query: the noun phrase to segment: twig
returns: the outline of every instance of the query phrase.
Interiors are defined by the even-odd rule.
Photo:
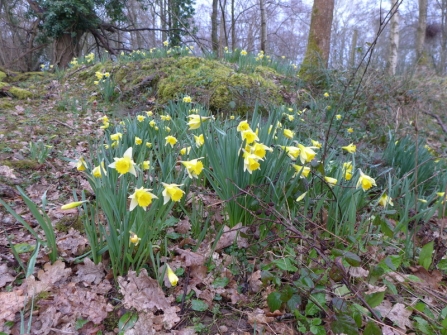
[[[437,121],[437,122],[445,133],[447,133],[447,126],[444,124],[439,116],[430,112],[424,111],[423,112],[423,113],[432,117],[436,119]]]

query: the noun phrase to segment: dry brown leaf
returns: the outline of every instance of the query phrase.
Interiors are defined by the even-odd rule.
[[[205,256],[188,250],[177,248],[173,249],[183,258],[183,264],[188,267],[191,266],[196,266],[203,265],[205,260]]]
[[[12,292],[0,292],[0,306],[3,306],[0,310],[0,326],[2,326],[5,321],[13,321],[16,313],[25,307],[26,302],[26,298],[24,295],[24,291],[20,289]]]
[[[432,289],[438,289],[439,285],[442,281],[443,277],[442,273],[438,270],[436,269],[431,272],[431,273],[421,266],[417,266],[413,267],[410,267],[410,269],[413,273],[415,275],[419,278],[420,278],[424,286],[427,285]]]
[[[107,303],[107,301],[103,294],[98,294],[90,288],[86,289],[78,286],[74,283],[69,283],[60,289],[58,293],[54,297],[54,306],[64,315],[77,318],[83,318],[93,322],[95,324],[100,324],[107,317],[108,313],[113,310],[113,306]]]
[[[57,260],[52,266],[49,262],[45,264],[43,269],[39,270],[37,274],[39,281],[36,280],[34,276],[27,277],[21,287],[26,290],[28,295],[35,295],[41,292],[50,290],[54,284],[64,282],[68,277],[72,273],[70,268],[65,269],[65,263],[59,260]]]
[[[15,171],[9,167],[4,165],[0,165],[0,176],[3,176],[10,179],[17,179],[16,175],[12,172]]]
[[[83,282],[87,284],[99,284],[103,279],[105,274],[105,270],[102,262],[97,265],[87,257],[84,260],[84,265],[79,265],[76,274],[78,275],[72,280],[75,282]]]
[[[154,328],[153,322],[154,318],[154,314],[150,312],[141,312],[143,313],[139,313],[137,322],[135,324],[132,329],[127,330],[124,334],[127,335],[153,335],[157,334],[157,332]]]
[[[5,286],[8,282],[13,282],[15,279],[15,277],[10,274],[14,271],[8,267],[6,263],[0,265],[0,288]]]
[[[225,248],[232,245],[235,241],[236,239],[237,246],[240,248],[244,248],[248,247],[248,243],[247,239],[240,236],[240,232],[244,232],[247,228],[242,228],[242,223],[238,223],[237,225],[232,228],[230,228],[226,226],[224,227],[223,232],[218,242],[217,242],[215,250],[217,251]]]
[[[134,308],[139,312],[154,312],[157,310],[161,310],[164,312],[163,317],[163,325],[165,329],[171,329],[180,319],[177,315],[177,306],[171,306],[171,299],[166,298],[164,293],[157,281],[149,277],[146,270],[142,269],[137,277],[135,271],[129,271],[127,278],[118,277],[118,282],[120,287],[120,291],[123,295],[123,303],[126,308]]]
[[[70,228],[69,233],[59,236],[56,241],[58,248],[59,253],[68,260],[72,260],[73,257],[78,256],[85,250],[88,245],[88,241],[85,237],[81,235],[79,231]]]
[[[272,317],[267,317],[262,309],[257,308],[252,312],[247,312],[248,322],[251,326],[263,324],[267,324],[271,323],[276,319]]]
[[[258,270],[254,272],[253,272],[250,277],[248,281],[250,289],[252,292],[257,293],[261,290],[262,286],[261,276],[261,272],[262,271]]]
[[[49,334],[52,330],[52,328],[55,328],[58,324],[61,317],[61,313],[57,311],[56,307],[54,306],[44,306],[43,308],[39,306],[39,314],[33,323],[32,328],[33,334]]]
[[[180,234],[186,234],[190,231],[191,227],[191,222],[190,224],[189,218],[186,218],[181,220],[176,224],[175,231]]]
[[[368,277],[369,273],[369,271],[364,269],[361,267],[350,267],[348,272],[351,277],[358,278],[364,278]]]
[[[387,290],[386,286],[376,286],[368,284],[368,291],[364,292],[364,294],[368,294],[367,295],[379,292],[383,292]]]
[[[378,306],[374,308],[379,311],[382,317],[385,317],[389,319],[400,328],[405,330],[407,326],[411,328],[412,324],[409,318],[413,312],[407,309],[406,309],[404,304],[398,303],[397,302],[394,306],[389,300],[385,300]]]

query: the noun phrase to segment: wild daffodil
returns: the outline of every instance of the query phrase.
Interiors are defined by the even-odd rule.
[[[355,145],[352,143],[346,146],[343,146],[342,149],[343,149],[350,153],[355,153],[356,151],[356,145]]]
[[[151,169],[150,168],[150,161],[143,161],[142,164],[142,169],[143,171]]]
[[[78,171],[85,171],[87,167],[87,165],[83,157],[81,156],[76,163],[76,167]]]
[[[336,185],[337,183],[337,179],[331,177],[325,176],[324,179],[329,186],[331,186],[331,187]]]
[[[319,149],[323,146],[322,145],[319,141],[313,140],[311,139],[312,146],[317,149]]]
[[[200,128],[201,122],[202,122],[211,118],[209,117],[207,117],[201,116],[197,114],[194,114],[186,116],[189,118],[188,124],[189,128],[189,130],[192,130]]]
[[[127,173],[130,173],[136,176],[135,163],[133,160],[132,155],[132,147],[129,147],[125,152],[121,158],[117,158],[117,157],[114,158],[114,162],[108,165],[108,167],[116,169],[119,174],[123,175]]]
[[[189,147],[182,148],[180,151],[180,154],[183,155],[189,154],[190,150],[191,150],[191,146],[187,146]]]
[[[176,286],[178,282],[178,278],[176,274],[174,272],[167,263],[166,265],[166,270],[168,278],[169,281],[172,286]]]
[[[131,199],[129,210],[131,211],[136,208],[135,207],[139,206],[143,208],[146,212],[147,207],[151,204],[153,199],[158,199],[158,197],[151,193],[151,189],[145,189],[141,187],[134,190],[136,191],[131,195],[130,194],[129,199]]]
[[[196,178],[198,178],[198,174],[199,176],[203,169],[203,163],[199,160],[204,158],[202,157],[188,161],[181,161],[181,162],[186,168],[188,175],[191,179]]]
[[[249,153],[244,150],[244,163],[243,172],[248,171],[251,175],[253,171],[260,169],[260,165],[259,160],[263,160],[257,156],[253,154]]]
[[[142,115],[138,115],[137,118],[137,119],[139,122],[143,122],[144,121],[146,117]]]
[[[137,145],[141,145],[142,143],[142,139],[136,136],[135,139],[135,144]]]
[[[250,144],[256,141],[259,141],[259,139],[257,135],[253,130],[249,129],[248,130],[242,131],[241,134],[242,140],[245,140],[247,144]]]
[[[141,240],[142,239],[138,237],[135,233],[131,232],[130,233],[130,237],[129,239],[130,243],[134,244],[136,246],[138,245]]]
[[[104,172],[104,175],[107,175],[107,171],[106,173],[104,166],[104,162],[101,162],[101,164],[95,167],[92,171],[92,175],[96,178],[101,178],[102,176],[102,172]]]
[[[194,135],[194,137],[196,145],[197,148],[201,147],[204,143],[205,142],[204,137],[204,135],[202,134],[198,136]]]
[[[391,197],[390,197],[385,193],[381,195],[377,203],[383,207],[392,206],[394,206],[393,202],[392,201]]]
[[[244,120],[240,122],[237,127],[237,131],[240,132],[245,131],[251,129],[251,128],[247,120]]]
[[[285,150],[285,151],[292,160],[296,160],[297,158],[300,154],[300,148],[292,146],[281,146],[282,149]]]
[[[174,136],[168,135],[170,136],[165,137],[166,142],[165,145],[171,145],[172,148],[177,142],[177,140]]]
[[[353,133],[354,131],[355,130],[351,127],[347,129],[348,134],[349,133]]]
[[[297,143],[297,145],[300,151],[299,156],[300,154],[300,160],[302,164],[310,162],[313,160],[316,154],[311,147],[305,147],[304,145]]]
[[[119,141],[122,137],[122,133],[118,132],[114,134],[112,134],[110,135],[110,139],[113,141]]]
[[[296,171],[294,175],[292,177],[293,179],[296,175],[300,174],[300,178],[303,178],[308,177],[309,174],[311,170],[310,167],[302,166],[294,164],[292,164],[293,167]]]
[[[283,132],[284,136],[289,139],[293,139],[294,135],[294,132],[292,130],[288,129],[284,129]]]
[[[86,202],[88,202],[88,200],[84,200],[86,201],[81,201],[73,202],[66,204],[62,206],[61,205],[61,210],[66,210],[75,208],[81,205]]]
[[[365,174],[359,168],[359,171],[360,175],[356,185],[356,189],[357,188],[361,187],[364,191],[366,191],[372,187],[375,186],[377,186],[375,180],[371,177]]]
[[[352,162],[347,162],[343,163],[343,165],[344,178],[348,181],[351,180],[353,173],[352,174],[353,165],[352,167]]]
[[[191,97],[190,96],[187,96],[183,97],[183,102],[186,103],[191,103],[192,101]]]
[[[264,158],[266,154],[267,151],[272,152],[273,150],[272,148],[268,146],[261,143],[255,143],[252,147],[251,145],[250,152],[253,154],[259,157],[260,158]]]
[[[185,192],[178,187],[184,185],[172,184],[167,184],[162,182],[163,188],[164,186],[164,192],[163,190],[162,194],[164,198],[164,204],[165,204],[171,200],[175,202],[181,201],[180,200]]]

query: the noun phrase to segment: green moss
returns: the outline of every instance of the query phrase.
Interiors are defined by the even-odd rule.
[[[56,223],[55,227],[59,232],[68,233],[71,227],[72,228],[79,231],[80,233],[84,233],[85,229],[82,220],[80,216],[68,216],[64,217]]]
[[[13,108],[14,105],[9,99],[5,98],[1,98],[0,101],[0,110],[4,110]]]
[[[40,164],[36,161],[25,159],[21,160],[16,160],[0,161],[1,163],[0,165],[5,165],[13,169],[22,170],[36,169],[36,168],[40,166]]]
[[[5,79],[7,76],[5,72],[0,71],[0,82],[4,80],[2,79]]]
[[[17,98],[20,99],[25,99],[30,98],[34,95],[32,93],[27,90],[13,86],[9,89],[9,92]]]

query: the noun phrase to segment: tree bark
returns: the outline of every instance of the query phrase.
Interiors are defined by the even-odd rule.
[[[417,28],[416,45],[416,60],[417,64],[422,65],[426,65],[428,58],[426,51],[424,50],[425,42],[425,37],[427,22],[427,4],[428,6],[427,0],[418,0],[419,10],[418,24]]]
[[[334,0],[314,0],[312,11],[309,35],[308,38],[308,42],[305,57],[302,66],[302,71],[306,72],[311,68],[327,68],[330,50],[331,29],[333,18],[334,4]]]
[[[217,57],[218,55],[219,44],[218,35],[218,1],[220,0],[213,0],[212,4],[211,25],[211,34],[212,48],[213,52]]]
[[[390,75],[394,75],[396,71],[398,57],[399,35],[399,21],[398,4],[398,0],[391,0],[391,4],[392,6],[391,10],[392,12],[392,16],[390,26],[390,30],[389,39],[390,43],[388,60],[387,65],[387,70]]]
[[[73,37],[69,34],[64,34],[60,36],[54,40],[54,51],[53,64],[60,68],[66,68],[70,62],[73,58],[79,56],[79,42],[84,32],[77,32],[76,36]]]
[[[353,68],[355,65],[356,56],[357,46],[358,34],[358,30],[356,29],[354,29],[353,35],[351,43],[350,57],[349,60],[349,67]]]
[[[261,33],[260,50],[264,52],[265,54],[267,51],[267,22],[265,4],[265,0],[259,0],[261,21]]]

